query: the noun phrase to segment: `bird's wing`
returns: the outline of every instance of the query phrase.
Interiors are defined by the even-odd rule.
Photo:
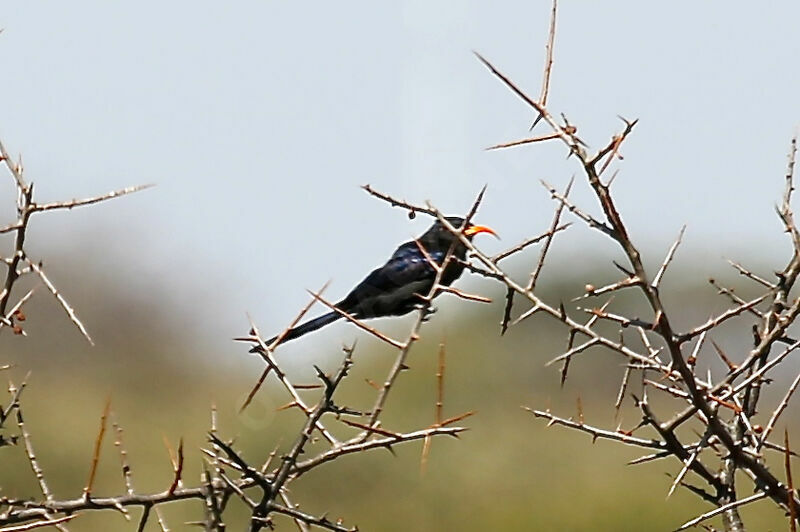
[[[422,253],[414,241],[401,245],[384,265],[372,271],[362,282],[358,284],[338,306],[361,317],[370,317],[402,314],[411,310],[412,305],[419,303],[419,299],[415,294],[427,295],[436,276],[436,272]],[[429,254],[438,264],[444,260],[444,252],[433,251]]]
[[[425,256],[420,250],[416,242],[409,242],[400,246],[383,266],[372,271],[363,282],[375,288],[389,290],[416,281],[428,278],[433,280],[437,274]],[[445,254],[437,250],[429,253],[432,259],[438,263],[442,262]]]

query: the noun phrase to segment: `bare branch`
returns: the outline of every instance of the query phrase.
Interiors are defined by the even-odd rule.
[[[553,199],[559,200],[567,209],[578,217],[591,227],[598,230],[616,240],[615,234],[612,228],[583,211],[568,200],[566,196],[559,193],[549,184],[542,180],[541,183],[548,191]]]
[[[789,440],[788,429],[785,429],[784,434],[784,443],[786,451],[784,455],[784,465],[786,476],[786,484],[790,493],[795,493],[791,468],[791,454]],[[794,497],[790,497],[788,504],[789,514],[790,532],[797,532],[797,511]]]
[[[431,436],[443,435],[456,436],[467,429],[463,427],[433,427],[403,434],[398,433],[391,436],[352,443],[345,443],[339,447],[331,449],[313,458],[298,463],[292,470],[293,475],[300,475],[320,465],[331,461],[341,456],[381,448],[390,448],[395,444],[424,439]],[[370,429],[375,431],[375,426]]]
[[[89,205],[117,198],[149,188],[154,187],[154,184],[145,184],[126,188],[110,192],[104,195],[81,199],[75,199],[67,201],[49,203],[45,204],[31,204],[30,209],[33,212],[40,212],[59,209],[72,209],[76,207]]]
[[[13,526],[0,528],[0,532],[20,532],[59,525],[67,522],[79,516],[79,514],[73,514],[53,519],[49,518],[45,518],[39,521],[32,522],[22,525]]]
[[[554,133],[522,139],[520,140],[497,144],[486,148],[487,151],[501,149],[539,142],[561,138],[558,133]]]
[[[694,526],[706,520],[721,514],[731,509],[740,507],[762,499],[767,496],[763,491],[755,494],[719,507],[711,511],[705,513],[691,520],[686,522],[677,529],[676,532],[684,530]]]
[[[399,200],[375,190],[368,184],[367,184],[360,187],[369,194],[382,200],[388,203],[393,207],[397,207],[405,209],[409,211],[409,217],[413,218],[418,212],[431,216],[435,216],[431,210],[425,207],[414,205],[403,200]]]
[[[788,405],[788,403],[794,393],[800,384],[800,373],[798,373],[782,399],[770,417],[769,421],[762,434],[759,447],[765,444],[778,419]]]
[[[557,0],[553,0],[548,40],[546,47],[546,58],[543,79],[541,92],[539,100],[542,106],[546,106],[549,93],[551,75],[553,62],[554,44],[556,29]]]
[[[680,244],[686,228],[686,225],[682,226],[682,227],[676,240],[669,250],[664,261],[661,266],[654,278],[652,282],[652,287],[658,287],[665,272],[667,268],[672,260],[674,256],[675,252]]]
[[[537,236],[525,240],[519,244],[509,249],[499,253],[491,258],[492,262],[497,262],[521,251],[531,245],[536,244],[543,240],[551,238],[553,234],[565,230],[573,224],[571,223],[565,223],[552,230]]]
[[[26,455],[32,470],[37,480],[42,493],[47,501],[53,501],[52,493],[46,483],[43,471],[39,465],[32,446],[30,434],[25,427],[21,407],[17,404],[16,411],[16,416],[17,424],[21,432],[25,447]]]
[[[83,492],[83,497],[88,500],[90,497],[96,474],[98,465],[100,452],[103,440],[106,430],[106,424],[110,410],[111,402],[110,397],[108,397],[103,412],[101,416],[99,432],[96,438],[94,448],[88,480]]]
[[[59,302],[71,321],[77,326],[81,333],[91,346],[95,344],[82,322],[78,318],[74,310],[55,286],[45,274],[40,264],[38,264],[26,257],[25,259],[28,263],[33,271],[37,273],[44,284],[50,292],[57,300]]]
[[[733,308],[714,318],[709,319],[707,322],[681,335],[678,340],[679,344],[685,342],[701,334],[717,327],[724,322],[731,318],[738,316],[747,311],[755,307],[766,299],[771,294],[767,293],[744,304]]]
[[[622,432],[616,431],[610,431],[598,428],[579,422],[569,419],[562,418],[554,415],[548,411],[535,410],[524,406],[522,408],[530,412],[539,418],[543,418],[548,420],[548,426],[556,424],[591,434],[593,442],[599,439],[605,439],[618,441],[625,444],[641,447],[662,450],[666,448],[663,442],[638,438]]]

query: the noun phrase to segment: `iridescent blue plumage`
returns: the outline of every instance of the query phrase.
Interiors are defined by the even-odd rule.
[[[422,252],[416,242],[408,242],[399,247],[385,265],[371,272],[354,291],[355,293],[363,284],[378,289],[384,289],[388,290],[395,289],[397,286],[424,279],[430,278],[431,282],[435,279],[436,272]],[[446,255],[446,251],[434,250],[427,252],[432,260],[441,265]]]

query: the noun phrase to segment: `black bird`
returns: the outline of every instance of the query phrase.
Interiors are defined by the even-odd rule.
[[[373,271],[342,300],[334,306],[358,319],[365,319],[390,316],[400,316],[419,308],[432,289],[437,273],[419,247],[422,246],[432,260],[441,265],[452,247],[452,256],[441,277],[440,285],[448,286],[458,279],[465,267],[455,259],[465,260],[467,247],[438,220],[418,239],[401,244],[386,263]],[[282,339],[281,343],[297,338],[331,323],[343,317],[340,313],[332,311],[328,313],[299,325],[289,330]],[[461,231],[470,241],[476,234],[484,232],[497,236],[490,227],[471,224]],[[447,221],[457,229],[465,223],[462,217],[446,217]],[[266,345],[271,345],[279,336],[267,340]]]

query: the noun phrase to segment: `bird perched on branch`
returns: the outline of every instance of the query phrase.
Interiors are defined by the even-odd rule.
[[[438,220],[418,239],[401,244],[386,263],[373,271],[342,300],[334,306],[358,319],[364,319],[403,315],[419,308],[428,308],[427,299],[436,281],[437,273],[430,260],[442,267],[448,254],[452,254],[439,279],[439,285],[448,286],[460,277],[464,269],[462,262],[466,257],[467,247]],[[282,338],[281,343],[294,339],[332,323],[343,317],[340,312],[332,311],[288,330]],[[458,217],[446,217],[448,222],[470,240],[478,233],[487,233],[497,236],[491,228],[480,225],[463,226],[465,219]],[[267,346],[273,344],[278,336],[266,341]]]

